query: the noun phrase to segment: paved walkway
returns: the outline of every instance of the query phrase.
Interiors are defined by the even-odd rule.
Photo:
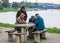
[[[47,40],[41,40],[41,43],[60,43],[60,34],[47,33],[46,34]],[[8,37],[7,33],[5,33],[6,30],[13,29],[11,28],[3,28],[2,26],[3,30],[2,28],[2,33],[0,33],[0,43],[16,43],[14,42],[8,42],[8,38],[7,35]],[[29,43],[31,43],[31,40],[29,40]]]

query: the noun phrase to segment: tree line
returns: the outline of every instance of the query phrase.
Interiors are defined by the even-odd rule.
[[[50,9],[56,8],[60,9],[60,3],[59,6],[56,4],[43,3],[36,3],[26,2],[22,2],[18,3],[18,2],[9,3],[9,1],[8,0],[6,1],[3,0],[3,3],[0,2],[0,10],[4,8],[11,7],[11,8],[15,8],[16,9],[22,7],[20,6],[25,6],[27,8],[37,8]],[[53,6],[52,7],[52,5],[53,5]],[[56,5],[58,6],[55,6]]]

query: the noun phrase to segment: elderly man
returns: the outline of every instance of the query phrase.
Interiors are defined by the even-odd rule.
[[[45,29],[44,21],[42,17],[40,16],[38,15],[40,14],[35,14],[35,19],[34,24],[36,24],[36,26],[34,30],[35,31],[40,31]],[[41,39],[45,39],[45,37],[42,37],[42,33],[41,35],[40,33]]]
[[[44,22],[43,18],[38,15],[40,14],[36,14],[35,17],[34,25],[35,23],[36,25],[36,29],[35,27],[36,32],[38,30],[44,30],[45,29]]]

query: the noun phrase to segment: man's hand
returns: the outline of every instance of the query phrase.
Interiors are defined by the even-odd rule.
[[[27,22],[23,20],[22,24],[23,22],[23,24],[27,24]]]

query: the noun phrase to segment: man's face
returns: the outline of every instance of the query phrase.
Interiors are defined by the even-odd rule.
[[[24,7],[23,9],[22,7],[22,11],[25,11]]]
[[[35,17],[36,18],[37,18],[36,14]]]
[[[35,15],[35,19],[36,18],[40,15]]]

